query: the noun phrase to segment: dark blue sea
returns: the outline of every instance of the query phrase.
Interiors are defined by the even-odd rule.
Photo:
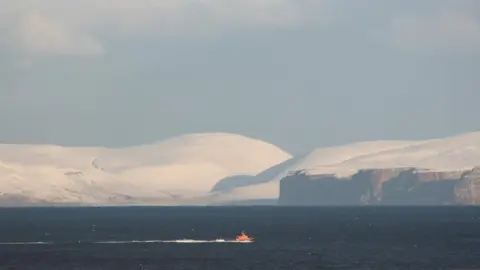
[[[414,207],[408,208],[392,207],[180,207],[117,207],[109,208],[0,208],[0,269],[17,269],[21,270],[40,269],[50,270],[59,269],[113,269],[155,269],[168,270],[193,269],[238,270],[257,269],[261,270],[274,269],[412,269],[480,269],[480,208],[470,207]],[[212,241],[217,238],[232,239],[243,230],[257,240],[253,243],[220,243]],[[174,242],[182,239],[191,239],[184,242]]]

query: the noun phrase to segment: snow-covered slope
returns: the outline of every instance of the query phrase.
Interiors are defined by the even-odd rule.
[[[35,202],[78,203],[97,204],[203,204],[279,198],[279,180],[291,171],[305,170],[309,174],[333,173],[344,176],[355,173],[358,169],[390,167],[419,167],[436,170],[451,170],[471,168],[480,164],[480,131],[446,138],[421,141],[379,141],[361,142],[340,146],[315,149],[306,155],[292,158],[289,154],[269,143],[235,134],[217,133],[188,134],[148,145],[115,149],[96,147],[64,147],[49,145],[0,145],[0,203],[13,196],[16,200],[23,199]],[[209,192],[220,179],[224,179],[214,192]]]
[[[297,162],[286,168],[278,174],[271,180],[279,180],[291,171],[306,170],[308,174],[309,172],[312,173],[319,169],[332,167],[335,167],[343,162],[366,155],[370,155],[381,152],[394,149],[402,148],[407,146],[414,145],[419,142],[412,141],[382,140],[384,141],[374,141],[360,142],[346,145],[322,148],[315,149],[306,155],[296,158]]]
[[[305,155],[294,157],[270,168],[255,176],[243,176],[229,177],[220,181],[214,186],[215,190],[222,190],[226,191],[236,187],[258,184],[279,180],[288,174],[289,171],[307,170],[312,171],[319,167],[333,166],[347,160],[369,154],[411,145],[417,142],[413,141],[374,141],[362,142],[339,146],[320,148],[314,150]]]
[[[448,170],[469,169],[480,164],[480,132],[474,132],[460,135],[443,139],[430,140],[420,143],[400,148],[362,156],[350,159],[339,164],[338,168],[395,167],[420,167],[435,170]]]
[[[0,196],[17,195],[33,200],[69,203],[88,203],[103,204],[119,202],[135,203],[140,197],[152,203],[171,204],[181,203],[183,198],[202,196],[220,179],[231,175],[244,174],[254,175],[291,157],[288,153],[269,143],[239,135],[224,133],[200,133],[180,136],[149,145],[116,149],[88,147],[64,147],[48,145],[0,145]]]
[[[348,176],[361,169],[369,168],[414,167],[436,170],[455,170],[471,168],[480,165],[480,132],[472,132],[442,139],[436,139],[420,141],[376,141],[356,143],[337,147],[319,148],[302,157],[292,158],[297,161],[284,169],[269,181],[262,181],[258,184],[239,187],[215,195],[216,200],[253,199],[260,199],[277,198],[279,193],[279,180],[291,171],[303,170],[308,174],[315,174],[332,173],[341,176]],[[291,164],[291,161],[283,163]]]

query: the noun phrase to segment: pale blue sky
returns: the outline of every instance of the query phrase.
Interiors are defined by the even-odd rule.
[[[445,136],[480,129],[480,105],[480,0],[395,0],[391,1],[291,0],[264,1],[242,0],[152,0],[127,1],[101,0],[70,1],[50,0],[34,1],[0,0],[0,142],[17,143],[52,143],[66,145],[94,145],[119,146],[146,143],[185,133],[223,131],[256,137],[275,144],[293,153],[300,153],[315,147],[339,144],[362,140],[389,139],[420,139]]]

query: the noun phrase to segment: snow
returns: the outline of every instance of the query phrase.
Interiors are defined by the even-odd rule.
[[[249,182],[263,183],[273,181],[277,181],[284,177],[291,171],[306,170],[311,173],[320,167],[324,170],[330,166],[334,167],[339,163],[360,156],[395,148],[411,145],[415,143],[414,141],[393,141],[383,141],[361,142],[346,145],[314,149],[314,150],[305,155],[294,157],[270,168],[255,176],[256,179],[249,179]],[[218,189],[226,191],[232,189],[239,181],[234,181],[238,179],[222,179],[222,181],[231,180],[227,183],[221,183],[222,185],[217,184],[220,188]],[[252,191],[247,193],[250,195],[257,192]]]
[[[319,174],[330,173],[342,177],[350,176],[360,169],[404,167],[415,167],[429,170],[442,171],[465,170],[480,165],[480,132],[472,132],[441,139],[437,139],[413,141],[371,141],[355,143],[336,147],[318,148],[301,157],[296,157],[284,163],[288,165],[269,181],[253,185],[236,188],[215,196],[218,198],[224,198],[263,199],[279,198],[279,180],[290,172],[302,170],[309,174]]]
[[[411,141],[401,141],[393,140],[391,141],[384,140],[380,141],[374,141],[360,142],[346,145],[322,148],[315,149],[306,155],[301,157],[297,158],[298,161],[275,176],[274,180],[279,180],[291,171],[305,170],[308,173],[321,173],[325,172],[328,173],[335,172],[336,167],[343,162],[366,155],[369,155],[388,150],[396,149],[416,144],[419,142]]]
[[[419,167],[434,170],[456,170],[471,169],[472,167],[480,165],[480,132],[475,132],[442,139],[424,141],[419,144],[415,144],[404,147],[358,157],[342,162],[339,167],[359,168],[374,167]]]
[[[52,145],[16,145],[0,144],[0,199],[5,195],[18,195],[36,201],[42,201],[110,205],[121,204],[160,204],[164,205],[226,203],[224,202],[279,198],[279,180],[292,171],[304,170],[308,174],[334,173],[340,176],[349,176],[360,169],[371,168],[413,167],[440,171],[469,169],[480,164],[480,131],[445,138],[416,141],[389,140],[360,142],[338,146],[318,148],[302,156],[294,157],[272,144],[240,135],[225,133],[207,133],[187,134],[151,144],[121,148],[83,147],[64,147]],[[240,176],[252,178],[247,181],[226,182],[226,188],[210,192],[211,188],[221,179],[235,179]],[[243,187],[235,186],[239,182],[246,183]]]
[[[4,144],[0,145],[0,189],[3,194],[16,194],[39,200],[59,202],[72,202],[98,204],[108,203],[108,198],[126,195],[136,197],[149,198],[155,200],[179,200],[206,194],[218,180],[228,176],[240,174],[254,175],[270,167],[289,159],[291,155],[271,144],[255,139],[239,135],[226,133],[198,133],[183,135],[148,145],[120,148],[84,147],[64,147],[52,145],[14,145]]]

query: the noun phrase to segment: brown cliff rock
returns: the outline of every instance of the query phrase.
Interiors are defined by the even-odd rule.
[[[455,201],[457,204],[472,205],[476,205],[480,204],[480,167],[476,167],[469,171],[465,172],[457,183],[454,189],[455,195]]]
[[[480,204],[480,167],[465,171],[433,171],[415,168],[366,169],[361,170],[349,177],[339,178],[332,174],[320,175],[309,175],[299,172],[288,175],[280,181],[280,194],[278,204],[283,205],[441,205],[464,204]]]
[[[360,199],[360,203],[365,205],[372,204],[377,204],[381,201],[382,197],[382,185],[387,181],[392,178],[397,176],[401,173],[405,171],[410,170],[409,168],[394,168],[392,169],[371,169],[361,170],[355,174],[351,177],[351,181],[359,181],[363,183],[364,189],[362,195]]]

